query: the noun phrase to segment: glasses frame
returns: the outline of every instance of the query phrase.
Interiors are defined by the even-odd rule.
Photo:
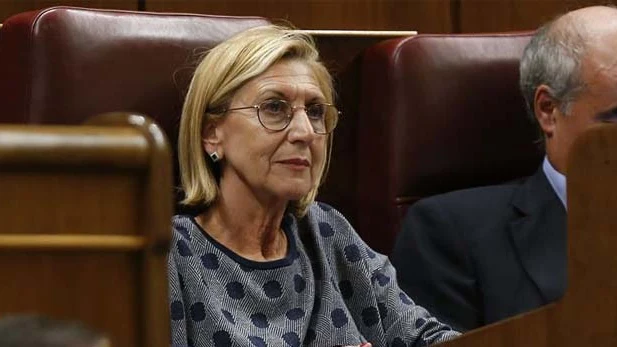
[[[225,113],[230,111],[234,111],[248,109],[255,109],[259,123],[266,129],[270,131],[277,132],[284,131],[290,125],[293,118],[295,116],[296,110],[301,109],[306,110],[307,105],[301,106],[295,106],[291,105],[288,101],[280,99],[275,100],[265,100],[258,104],[249,106],[223,109],[221,112]],[[280,101],[288,104],[291,110],[289,114],[287,114],[287,123],[283,128],[279,129],[272,129],[266,126],[263,122],[260,115],[260,109],[263,104],[267,102],[271,102],[274,101]],[[311,123],[312,130],[316,134],[323,135],[327,135],[333,132],[337,125],[339,120],[342,115],[342,112],[338,110],[334,104],[328,103],[313,103],[312,105],[323,105],[334,108],[336,118],[334,127],[330,131],[326,132],[317,132]]]

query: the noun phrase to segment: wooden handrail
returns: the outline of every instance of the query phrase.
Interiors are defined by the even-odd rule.
[[[35,163],[47,165],[70,166],[88,166],[97,165],[133,168],[145,168],[150,158],[148,142],[138,130],[128,127],[117,129],[113,132],[105,131],[97,126],[41,126],[3,125],[0,131],[0,159],[3,165],[12,164],[30,164]],[[89,151],[83,151],[88,148],[92,149]]]
[[[300,29],[294,31],[314,36],[319,36],[323,37],[328,36],[336,36],[359,37],[385,37],[390,38],[400,36],[400,37],[407,36],[417,35],[419,33],[416,31],[400,31],[378,30],[306,30]]]
[[[61,235],[39,234],[18,234],[20,235],[0,234],[0,251],[22,250],[43,251],[139,251],[145,249],[147,243],[146,238],[142,236],[124,235],[99,235],[67,234]]]

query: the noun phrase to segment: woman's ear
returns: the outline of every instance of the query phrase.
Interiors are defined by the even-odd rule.
[[[534,113],[537,121],[544,134],[547,139],[552,137],[555,129],[556,118],[561,111],[559,109],[559,102],[552,95],[550,88],[545,85],[540,85],[536,90],[534,101]]]
[[[220,128],[220,122],[213,121],[203,127],[202,134],[202,144],[204,149],[208,155],[212,156],[215,152],[219,159],[223,157],[222,140],[222,132]]]

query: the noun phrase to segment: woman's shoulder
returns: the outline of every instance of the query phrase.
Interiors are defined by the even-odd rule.
[[[356,238],[358,237],[354,229],[342,213],[341,213],[333,207],[325,203],[319,202],[314,202],[310,207],[307,214],[307,217],[321,236],[331,239],[338,239],[338,237],[334,238],[328,237],[337,234],[342,236],[345,235],[345,238]]]
[[[181,223],[191,222],[191,221],[194,217],[190,215],[186,214],[177,214],[172,217],[172,224],[175,225]]]
[[[342,213],[337,210],[332,206],[326,203],[316,201],[311,204],[307,214],[308,215],[319,220],[331,220],[333,221],[338,220],[346,222],[348,224],[347,220]]]
[[[177,215],[173,215],[171,223],[172,229],[172,239],[183,239],[186,241],[192,241],[192,230],[194,227],[194,217],[190,215],[182,214]]]

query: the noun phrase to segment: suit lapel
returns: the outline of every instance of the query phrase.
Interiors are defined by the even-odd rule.
[[[537,172],[526,181],[514,194],[512,204],[519,217],[514,219],[510,224],[510,232],[514,246],[520,258],[521,264],[532,281],[536,285],[546,304],[556,300],[564,294],[567,281],[567,248],[566,213],[564,208],[547,179],[541,167]]]

